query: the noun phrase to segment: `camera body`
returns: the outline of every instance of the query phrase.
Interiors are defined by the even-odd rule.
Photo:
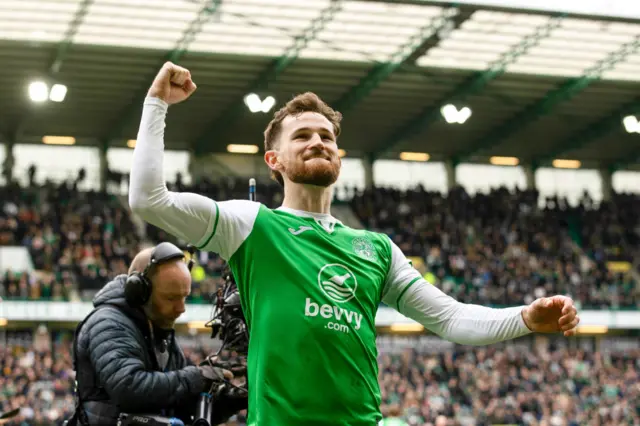
[[[141,426],[186,426],[182,420],[175,418],[168,418],[154,415],[136,414],[121,413],[118,420],[117,426],[134,426],[132,425]]]
[[[213,426],[212,419],[212,414],[213,398],[211,394],[206,393],[202,393],[199,398],[197,410],[193,422],[186,425],[182,420],[174,417],[169,418],[155,415],[139,414],[121,413],[118,419],[117,426]]]
[[[223,272],[223,277],[225,284],[217,292],[212,318],[206,325],[212,329],[211,338],[219,338],[222,342],[219,353],[223,350],[232,351],[237,353],[242,357],[246,357],[248,352],[249,340],[249,335],[244,314],[242,310],[238,288],[232,273],[227,264]]]

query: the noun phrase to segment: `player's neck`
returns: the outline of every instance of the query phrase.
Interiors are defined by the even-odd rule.
[[[313,213],[330,214],[330,210],[333,193],[332,186],[327,188],[298,184],[287,182],[284,192],[284,198],[282,206],[291,209]]]

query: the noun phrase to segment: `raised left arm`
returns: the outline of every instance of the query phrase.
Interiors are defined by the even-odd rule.
[[[474,345],[486,345],[523,336],[532,332],[525,324],[522,313],[525,306],[499,309],[485,307],[480,305],[460,303],[423,279],[420,279],[413,284],[397,302],[399,312],[421,324],[426,328],[445,339],[459,344]]]
[[[422,278],[419,272],[411,265],[397,245],[391,242],[392,259],[383,294],[383,302],[445,339],[459,344],[476,345],[484,345],[517,338],[533,332],[548,333],[562,332],[566,336],[576,335],[580,319],[572,299],[561,295],[539,298],[529,305],[498,309],[458,302]]]
[[[502,309],[490,308],[478,305],[458,302],[422,278],[419,272],[412,266],[398,247],[392,241],[392,263],[383,294],[383,302],[407,317],[413,319],[429,330],[445,339],[456,343],[470,345],[484,345],[520,337],[532,332],[525,323],[523,316],[524,306]]]

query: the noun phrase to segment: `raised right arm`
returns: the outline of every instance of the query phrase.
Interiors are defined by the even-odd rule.
[[[190,193],[178,193],[169,191],[164,180],[163,164],[164,158],[164,130],[168,104],[159,98],[147,97],[144,102],[141,121],[133,156],[129,188],[129,207],[144,220],[196,246],[202,245],[206,237],[212,232],[216,214],[216,205],[214,201],[201,195]]]
[[[259,209],[259,204],[245,200],[236,200],[217,202],[209,198],[193,193],[181,193],[169,191],[164,180],[163,164],[164,158],[164,138],[165,120],[169,106],[168,97],[155,96],[154,88],[162,78],[170,78],[171,70],[174,64],[165,65],[156,78],[144,103],[140,126],[134,151],[129,188],[129,203],[131,210],[145,221],[167,232],[184,240],[200,249],[218,253],[227,260],[250,233]]]

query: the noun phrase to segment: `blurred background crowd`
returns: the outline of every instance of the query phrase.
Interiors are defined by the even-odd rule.
[[[388,417],[396,417],[413,426],[520,425],[543,426],[617,425],[634,426],[640,424],[640,349],[631,349],[600,352],[589,350],[558,347],[552,343],[538,346],[532,351],[529,347],[450,348],[441,351],[410,349],[389,352],[381,351],[379,363],[383,414]],[[28,342],[1,349],[0,409],[4,412],[21,407],[21,415],[9,424],[41,426],[59,424],[73,412],[75,404],[72,392],[73,376],[69,342],[62,339],[49,347],[35,347]],[[212,350],[206,343],[185,346],[185,354],[191,362],[198,363]],[[241,411],[226,426],[245,425],[245,413]]]
[[[352,199],[336,201],[349,204],[364,227],[389,235],[405,254],[420,259],[418,266],[430,282],[462,301],[497,306],[530,303],[536,298],[552,294],[569,294],[581,308],[639,309],[640,293],[633,277],[640,272],[640,219],[636,213],[640,208],[640,196],[620,194],[594,208],[586,195],[577,206],[571,207],[562,198],[549,198],[541,209],[537,192],[500,189],[472,196],[459,186],[446,196],[419,188],[410,191],[385,188],[352,192]],[[134,223],[122,198],[112,194],[78,191],[70,184],[22,188],[18,186],[1,186],[0,241],[3,245],[21,245],[27,248],[33,260],[35,273],[9,270],[2,275],[0,297],[17,300],[90,300],[109,278],[126,272],[131,258],[142,245],[175,238],[153,226]],[[194,272],[192,303],[204,302],[219,284],[223,262],[214,253],[198,253],[198,264]],[[171,189],[194,192],[216,199],[246,198],[246,183],[242,180],[229,179],[215,184],[205,181],[192,186],[173,184]],[[263,183],[259,186],[260,202],[276,208],[283,199],[277,184]],[[623,260],[631,269],[614,269]]]
[[[431,283],[464,302],[498,306],[528,303],[538,297],[557,293],[570,295],[584,309],[640,309],[640,295],[633,276],[638,273],[637,234],[628,231],[637,227],[640,197],[618,194],[609,202],[594,208],[587,197],[576,207],[570,207],[561,199],[548,199],[540,209],[536,192],[499,190],[471,196],[459,187],[446,196],[419,188],[403,191],[386,187],[363,191],[352,190],[352,198],[336,202],[350,206],[365,227],[388,234],[408,255],[423,262],[417,266]],[[574,347],[557,347],[548,342],[532,348],[467,348],[455,346],[438,351],[410,348],[399,351],[380,350],[380,382],[382,389],[382,408],[385,416],[401,418],[411,425],[485,425],[508,424],[545,425],[640,425],[640,352],[634,348],[602,352]],[[118,195],[78,191],[72,184],[25,187],[1,187],[0,240],[2,244],[26,246],[35,264],[35,272],[13,270],[3,273],[0,294],[4,300],[88,300],[110,278],[125,271],[132,257],[143,244],[171,238],[155,227],[137,224]],[[7,332],[0,354],[0,411],[22,407],[21,419],[11,424],[24,425],[58,424],[74,407],[69,333],[55,332],[52,340],[36,345],[34,339]],[[221,285],[222,261],[211,253],[198,253],[190,303],[210,303],[212,293]],[[245,198],[245,182],[229,180],[217,183],[201,182],[191,188],[178,182],[170,188],[201,193],[216,199]],[[280,191],[274,184],[260,183],[258,200],[273,208],[281,201]],[[206,354],[207,346],[191,342],[185,352],[196,363]],[[607,265],[620,260],[630,261],[633,269],[614,271]],[[242,415],[232,424],[244,424]]]

